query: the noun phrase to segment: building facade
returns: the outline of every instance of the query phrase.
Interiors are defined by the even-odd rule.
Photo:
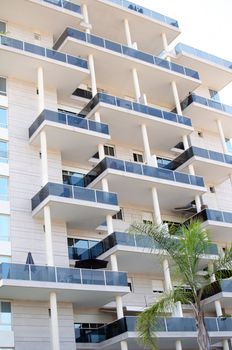
[[[203,226],[211,231],[212,250],[203,256],[200,269],[206,268],[231,241],[232,217],[232,106],[221,104],[218,92],[232,81],[232,63],[183,44],[176,44],[180,31],[177,21],[125,0],[89,0],[73,2],[64,0],[2,0],[0,20],[0,350],[72,350],[79,349],[134,350],[141,349],[135,327],[137,315],[166,290],[176,286],[167,256],[161,260],[158,247],[151,255],[151,242],[145,236],[128,234],[127,230],[134,221],[161,223],[184,222],[193,216],[201,218]],[[220,316],[232,313],[232,282],[228,279],[223,281],[221,289],[207,298],[207,325],[214,349],[231,350],[232,319]],[[197,349],[196,327],[189,309],[183,304],[169,317],[164,319],[158,337],[159,349]]]

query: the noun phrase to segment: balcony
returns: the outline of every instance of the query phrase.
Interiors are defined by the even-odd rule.
[[[88,160],[96,150],[98,145],[102,143],[106,143],[110,139],[108,125],[90,120],[81,118],[73,115],[59,112],[56,111],[44,110],[33,123],[29,129],[30,144],[40,146],[40,131],[46,131],[48,148],[60,150],[64,160],[77,161],[82,164],[86,163]]]
[[[142,345],[139,344],[136,329],[137,318],[133,316],[128,316],[96,329],[75,329],[76,342],[79,349],[101,349],[110,347],[110,349],[118,349],[119,342],[122,340],[127,340],[129,348],[136,350],[143,349]],[[185,317],[181,318],[175,317],[167,317],[165,318],[160,318],[158,322],[158,331],[156,335],[159,349],[170,349],[170,341],[174,341],[180,339],[185,350],[186,349],[197,349],[197,330],[195,320],[190,317]],[[232,319],[228,318],[224,319],[220,318],[206,317],[204,321],[209,332],[212,344],[213,344],[221,340],[230,338],[232,329]]]
[[[83,18],[80,5],[70,1],[64,0],[16,0],[12,6],[9,0],[1,0],[1,19],[6,20],[11,23],[17,23],[24,26],[28,28],[34,28],[39,32],[48,33],[52,33],[55,37],[59,35],[62,30],[69,25],[75,26],[81,22]]]
[[[214,309],[214,301],[219,300],[223,309],[230,309],[232,300],[232,279],[222,279],[224,280],[214,282],[210,284],[208,289],[207,286],[204,292],[202,299],[204,300],[204,304],[208,311],[209,310]]]
[[[49,300],[49,292],[56,290],[58,301],[72,302],[78,305],[89,305],[89,307],[103,306],[107,300],[113,301],[116,295],[123,295],[129,292],[127,281],[127,274],[123,272],[119,272],[99,270],[94,270],[69,268],[20,264],[0,263],[0,298],[32,300]]]
[[[232,156],[210,150],[208,150],[193,146],[186,150],[180,155],[164,167],[171,170],[187,171],[187,167],[191,164],[193,164],[196,173],[204,177],[207,182],[211,184],[219,184],[223,182],[228,178],[230,173],[232,173]]]
[[[232,62],[223,59],[208,53],[189,46],[184,44],[180,43],[175,48],[176,57],[175,62],[189,67],[194,67],[199,73],[202,81],[205,86],[210,86],[211,89],[218,91],[222,89],[232,81]]]
[[[206,228],[209,232],[212,240],[215,241],[226,242],[231,243],[232,218],[232,212],[218,211],[220,210],[210,209],[205,209],[193,216],[188,220],[187,219],[186,224],[190,219],[194,220],[195,219],[202,221],[202,227]]]
[[[93,53],[95,60],[95,69],[97,73],[97,79],[99,87],[111,86],[112,79],[114,83],[115,92],[127,96],[133,96],[134,92],[131,68],[136,68],[143,73],[139,77],[142,90],[146,92],[148,100],[154,100],[154,90],[157,104],[165,106],[173,106],[173,97],[170,85],[174,78],[177,84],[180,100],[186,96],[186,91],[192,91],[200,85],[199,75],[196,71],[176,64],[144,52],[133,49],[115,42],[68,27],[62,34],[54,45],[54,49],[59,50],[61,49],[70,54],[75,54],[77,51],[83,58]],[[122,85],[122,78],[127,83]],[[108,64],[104,65],[107,60]]]
[[[232,136],[232,122],[231,124],[232,116],[232,106],[230,106],[195,94],[195,93],[190,95],[182,101],[181,106],[183,111],[191,118],[194,125],[200,129],[205,129],[214,132],[218,133],[217,120],[218,119],[222,121],[224,132],[226,137],[231,138]]]
[[[151,149],[163,149],[169,151],[183,136],[192,132],[192,124],[189,118],[142,104],[114,96],[103,93],[98,93],[82,110],[80,113],[83,117],[91,118],[97,110],[101,115],[101,120],[110,125],[111,129],[111,135],[112,139],[116,139],[120,143],[133,145],[134,147],[143,148],[141,132],[141,124],[145,123],[147,126],[147,130]],[[166,138],[163,137],[164,134],[169,136]],[[121,128],[123,124],[125,128]],[[127,133],[129,129],[131,133]]]
[[[131,234],[124,232],[114,232],[92,247],[83,252],[83,249],[79,249],[74,247],[69,247],[69,255],[70,259],[78,260],[93,259],[99,258],[105,260],[110,260],[111,254],[116,254],[118,258],[118,266],[120,270],[135,273],[147,273],[147,271],[153,271],[153,273],[160,273],[162,266],[160,266],[160,256],[161,252],[158,244],[154,244],[154,241],[148,236],[137,234]],[[201,263],[201,268],[205,267],[212,256],[218,256],[218,249],[216,244],[211,244],[205,255],[202,256]],[[140,264],[137,263],[139,259]]]
[[[158,192],[160,207],[164,210],[173,210],[174,207],[183,206],[192,201],[196,194],[204,193],[206,190],[204,186],[204,182],[202,177],[194,176],[182,173],[170,171],[169,169],[158,168],[134,162],[128,162],[114,158],[106,157],[94,168],[85,176],[85,185],[88,185],[92,187],[100,187],[100,182],[103,178],[107,178],[109,182],[109,186],[111,190],[115,191],[118,195],[121,205],[128,206],[139,204],[139,206],[149,211],[153,210],[151,190],[152,187],[156,187]]]
[[[69,55],[47,48],[2,35],[0,35],[0,49],[1,73],[5,76],[16,78],[26,81],[35,82],[36,80],[36,72],[39,66],[42,66],[44,70],[44,78],[45,86],[51,86],[51,81],[53,86],[57,88],[59,92],[66,96],[70,96],[77,85],[81,83],[83,79],[87,78],[89,74],[87,60]]]
[[[163,50],[163,46],[161,33],[165,33],[169,44],[180,34],[180,29],[176,20],[146,8],[133,2],[125,0],[100,0],[94,1],[90,0],[86,0],[92,27],[97,35],[104,36],[107,28],[107,33],[110,39],[114,41],[118,41],[126,44],[125,29],[124,30],[123,20],[127,17],[129,24],[133,42],[137,42],[139,48],[143,51],[159,55]],[[140,28],[144,28],[141,32]]]
[[[46,205],[50,205],[52,218],[64,221],[66,222],[69,228],[90,229],[94,229],[100,225],[105,219],[106,215],[115,215],[119,210],[118,203],[116,194],[111,192],[105,192],[81,187],[48,182],[32,199],[32,214],[34,218],[43,218],[43,209]],[[90,216],[92,220],[89,220]]]

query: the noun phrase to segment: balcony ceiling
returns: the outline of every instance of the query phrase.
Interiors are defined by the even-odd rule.
[[[107,35],[107,39],[126,44],[126,40],[123,20],[127,18],[129,22],[132,39],[133,42],[137,42],[138,46],[138,49],[143,50],[146,52],[158,55],[163,51],[162,33],[166,33],[168,43],[172,42],[180,33],[180,31],[177,27],[166,25],[165,23],[159,22],[138,13],[119,6],[106,0],[99,0],[95,1],[91,0],[87,0],[84,2],[90,6],[88,7],[90,22],[92,25],[93,30],[96,35],[103,36]],[[103,12],[105,16],[102,16]]]
[[[60,7],[43,1],[37,0],[16,0],[12,1],[6,0],[1,0],[1,20],[6,20],[7,22],[11,22],[26,27],[36,33],[45,33],[51,35],[51,40],[53,36],[57,36],[63,31],[65,27],[70,26],[76,26],[82,19],[82,15],[69,10],[64,10]]]

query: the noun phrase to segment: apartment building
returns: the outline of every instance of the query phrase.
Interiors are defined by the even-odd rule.
[[[212,249],[202,257],[200,269],[204,269],[231,240],[232,220],[232,107],[220,103],[219,91],[232,81],[232,63],[178,42],[180,30],[176,20],[125,0],[1,0],[0,19],[0,350],[73,350],[77,349],[136,350],[142,349],[136,330],[136,316],[168,288],[176,284],[167,256],[161,260],[158,247],[151,255],[151,241],[145,236],[128,234],[127,229],[133,221],[161,223],[184,222],[193,216],[201,218],[203,226],[211,231]],[[231,350],[232,319],[219,316],[232,313],[232,284],[230,279],[224,279],[220,290],[207,297],[207,324],[213,349]],[[160,349],[197,349],[196,326],[189,309],[183,304],[175,313],[164,319],[157,339]]]

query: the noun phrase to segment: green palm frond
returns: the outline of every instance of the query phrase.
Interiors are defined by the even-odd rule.
[[[214,272],[217,280],[221,280],[221,279],[225,278],[225,271],[229,272],[228,273],[228,277],[230,277],[231,274],[232,276],[232,244],[231,246],[226,248],[223,253],[219,255],[219,259],[215,261],[214,262]]]
[[[186,304],[192,304],[192,293],[184,290],[181,288],[176,288],[175,290],[168,292],[164,293],[162,297],[156,302],[140,314],[137,321],[137,331],[139,335],[139,339],[143,346],[150,348],[149,349],[155,350],[159,349],[157,347],[156,332],[162,331],[162,318],[170,314],[175,306],[176,302],[180,301],[181,303]]]

